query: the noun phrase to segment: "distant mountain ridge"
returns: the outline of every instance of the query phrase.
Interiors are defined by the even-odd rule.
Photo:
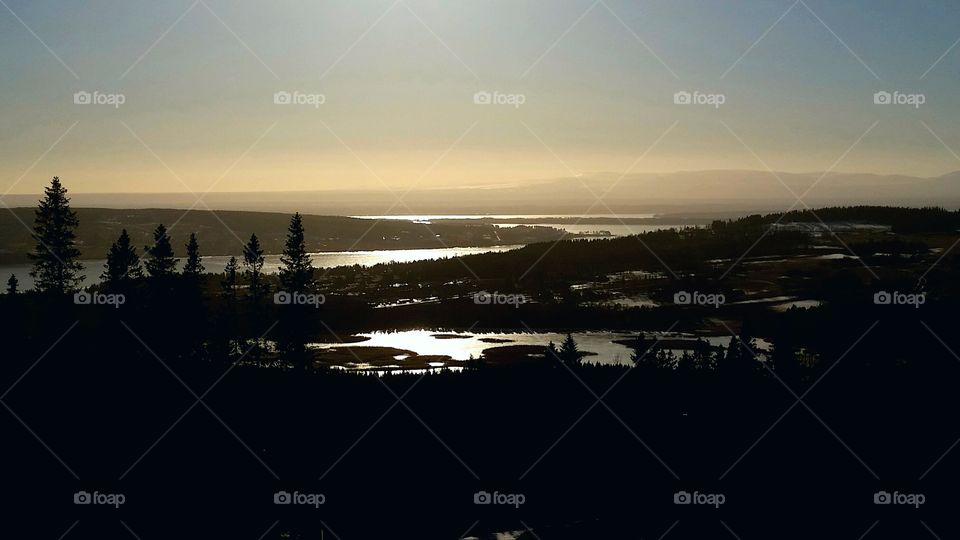
[[[708,170],[665,173],[637,173],[625,175],[609,172],[572,177],[527,181],[510,185],[427,188],[371,191],[345,190],[282,192],[223,192],[207,194],[203,201],[213,209],[288,212],[329,215],[434,214],[583,214],[592,204],[591,214],[648,212],[671,213],[782,211],[795,202],[794,193],[811,206],[858,205],[944,206],[950,208],[960,208],[960,171],[932,177],[862,173],[773,173],[761,170]],[[135,194],[95,194],[73,193],[73,205],[79,207],[124,208],[190,208],[196,203],[196,197],[189,193]],[[7,195],[3,201],[10,207],[35,205],[39,195]],[[603,203],[593,204],[599,195],[604,195]]]

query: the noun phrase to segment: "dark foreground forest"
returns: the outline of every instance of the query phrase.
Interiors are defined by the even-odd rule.
[[[300,216],[291,218],[280,275],[262,275],[254,236],[240,255],[234,275],[202,272],[202,237],[175,247],[160,226],[145,251],[117,237],[100,283],[83,291],[70,278],[75,220],[62,186],[55,181],[37,212],[34,227],[37,291],[11,290],[0,299],[4,352],[0,370],[5,488],[0,496],[10,537],[66,538],[487,538],[508,530],[517,538],[954,538],[960,531],[952,512],[957,505],[960,358],[956,322],[956,213],[933,209],[827,209],[828,219],[883,226],[876,232],[812,235],[796,225],[779,230],[772,224],[813,222],[811,214],[758,216],[681,231],[665,231],[620,239],[536,244],[517,251],[451,260],[315,272],[308,262]],[[482,356],[446,369],[368,374],[325,360],[314,344],[353,340],[362,331],[421,327],[441,330],[614,329],[633,336],[630,362],[607,366],[567,343]],[[661,338],[667,330],[730,338],[723,346],[698,341],[692,351],[675,354]],[[626,308],[605,303],[612,282],[622,291],[640,286],[659,306]],[[751,301],[759,287],[765,293],[817,299],[817,306],[776,311]],[[693,305],[667,300],[686,289],[726,295],[728,305]],[[470,296],[482,288],[527,296],[521,305],[486,305]],[[436,302],[380,310],[373,305],[417,289]],[[278,292],[325,296],[317,305],[277,302]],[[842,244],[855,255],[820,259],[817,253]],[[644,272],[642,280],[630,283],[622,272]],[[619,278],[587,289],[609,273]]]

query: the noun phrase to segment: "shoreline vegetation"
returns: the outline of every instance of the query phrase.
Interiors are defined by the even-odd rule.
[[[454,339],[444,331],[573,332],[596,329],[625,332],[627,337],[610,340],[659,367],[715,370],[737,353],[736,331],[746,335],[743,345],[754,351],[756,338],[774,341],[774,350],[783,353],[783,322],[837,310],[863,309],[872,299],[882,272],[902,290],[921,291],[929,301],[950,291],[925,290],[953,273],[954,258],[944,259],[960,224],[960,214],[937,208],[850,207],[712,221],[710,226],[663,230],[619,238],[536,243],[508,252],[412,262],[314,269],[308,239],[329,236],[327,231],[306,232],[310,217],[296,214],[288,221],[285,238],[272,233],[268,242],[253,232],[222,273],[206,273],[203,262],[207,236],[183,228],[196,222],[184,217],[179,247],[164,224],[145,224],[142,219],[159,211],[128,216],[140,230],[152,229],[152,239],[141,250],[117,212],[110,224],[121,231],[110,246],[99,283],[80,283],[79,261],[87,247],[77,238],[81,213],[70,209],[66,190],[55,177],[35,215],[35,247],[30,253],[37,290],[21,294],[15,276],[9,277],[7,302],[46,304],[72,300],[77,315],[100,320],[169,317],[191,324],[168,349],[175,354],[217,361],[234,361],[250,349],[258,364],[305,369],[380,367],[414,369],[538,363],[559,356],[551,343],[520,345],[494,342],[466,362],[452,361],[449,355],[424,355],[400,346],[373,351],[359,348],[307,347],[311,343],[355,341],[361,332],[436,328],[436,339]],[[784,357],[790,364],[814,363],[820,354],[809,336],[792,336]],[[722,299],[722,305],[678,304],[676,294],[685,291]],[[282,251],[278,275],[263,272],[267,244]],[[683,340],[657,338],[655,349],[650,337],[674,328],[700,337]],[[572,364],[610,361],[583,349]],[[260,336],[256,330],[272,321],[281,326],[282,335]],[[727,346],[700,342],[710,336],[731,336]],[[819,219],[837,223],[845,241]],[[387,224],[416,228],[426,225],[388,220]],[[824,227],[792,227],[804,223],[821,223]],[[921,280],[909,286],[909,275],[920,275]],[[920,272],[933,261],[936,272]],[[789,308],[790,299],[805,308]],[[80,290],[85,304],[72,295]],[[734,263],[736,253],[748,254]]]
[[[623,530],[656,538],[680,519],[684,537],[717,537],[719,512],[745,538],[763,538],[801,511],[828,519],[856,519],[856,533],[875,520],[876,469],[886,478],[909,464],[931,473],[926,493],[952,493],[957,459],[938,459],[957,436],[942,428],[957,408],[955,307],[959,302],[958,213],[939,209],[859,207],[713,221],[709,227],[664,230],[621,238],[535,243],[513,251],[408,263],[313,269],[307,252],[305,216],[286,216],[280,273],[263,274],[264,244],[253,231],[224,273],[210,274],[204,269],[205,234],[188,234],[181,243],[162,224],[150,224],[150,240],[139,243],[123,231],[111,242],[100,283],[78,283],[77,214],[70,209],[66,190],[55,178],[35,213],[33,257],[37,290],[22,291],[13,279],[0,299],[7,349],[0,373],[17,387],[2,403],[39,428],[43,446],[80,471],[92,491],[94,471],[119,484],[132,503],[123,520],[152,522],[151,537],[189,536],[199,538],[241,537],[277,521],[268,538],[317,538],[334,530],[344,538],[450,538],[472,524],[470,536],[487,539],[499,531],[523,531],[517,539],[623,538]],[[41,487],[27,502],[76,513],[68,498],[79,484],[10,417],[10,454],[12,485]],[[517,332],[515,343],[493,338],[480,356],[451,363],[406,347],[360,349],[359,333],[424,328],[429,338],[450,346],[489,331]],[[708,519],[691,519],[692,508],[673,504],[675,492],[697,490],[725,493],[729,502]],[[608,330],[631,352],[621,365],[605,365],[578,330]],[[279,490],[324,493],[322,508],[276,508],[271,497]],[[473,496],[481,490],[525,494],[523,508],[476,506]],[[831,230],[771,226],[781,222],[812,223],[819,214],[834,222],[882,225]],[[563,337],[551,343],[522,343],[520,337],[550,329]],[[804,537],[822,536],[821,521],[795,525]],[[809,306],[776,311],[772,306],[794,297]],[[770,497],[772,482],[789,487],[790,499]],[[179,518],[157,522],[152,512],[160,505]],[[332,346],[327,357],[312,344],[343,342],[358,346]],[[191,486],[175,498],[156,486]],[[367,376],[339,368],[369,366]],[[822,485],[844,479],[825,494]]]

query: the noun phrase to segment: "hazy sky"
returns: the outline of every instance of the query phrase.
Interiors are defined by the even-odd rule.
[[[792,171],[822,171],[835,164],[838,171],[937,175],[960,168],[960,140],[960,45],[960,3],[955,1],[623,0],[328,0],[324,1],[148,0],[85,1],[7,0],[0,8],[0,192],[35,193],[55,174],[75,192],[237,191],[360,188],[495,184],[600,172],[640,172],[704,169],[764,169]],[[674,93],[684,91],[723,95],[722,106],[674,104]],[[876,91],[923,94],[923,105],[876,105]],[[474,104],[477,91],[522,94],[521,106]],[[322,106],[274,104],[277,91],[324,95]],[[124,95],[121,106],[73,103],[77,91]]]

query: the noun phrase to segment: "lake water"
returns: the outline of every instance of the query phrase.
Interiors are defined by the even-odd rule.
[[[367,339],[353,343],[318,343],[311,346],[319,348],[368,347],[388,347],[413,351],[420,355],[446,355],[457,361],[466,361],[472,356],[477,359],[485,349],[499,346],[516,345],[546,345],[551,341],[558,345],[565,339],[566,333],[544,332],[504,333],[486,332],[468,333],[421,329],[408,331],[388,332],[379,331],[357,335]],[[584,362],[612,365],[630,365],[631,348],[613,341],[634,338],[636,333],[622,332],[597,331],[571,333],[580,351],[597,354],[584,357]],[[685,350],[691,350],[697,335],[675,332],[645,332],[649,339],[679,339],[690,340],[691,349],[673,348],[676,355]],[[712,345],[729,345],[732,336],[700,336]],[[772,347],[766,340],[758,339],[756,344],[759,351],[767,351]]]
[[[311,253],[311,258],[316,268],[329,268],[348,265],[370,266],[381,263],[396,262],[408,262],[504,251],[520,248],[519,244],[497,246],[423,249],[354,251]],[[0,275],[5,283],[10,274],[16,275],[22,290],[33,288],[33,280],[29,274],[32,266],[28,263],[21,264],[0,266]],[[83,260],[85,278],[84,285],[90,285],[99,281],[99,277],[104,268],[105,260]],[[222,273],[231,256],[205,256],[201,259],[207,273]],[[265,273],[276,273],[280,266],[280,255],[266,255],[264,269]]]
[[[558,221],[562,219],[581,219],[597,218],[620,219],[648,219],[656,217],[656,214],[600,214],[585,216],[570,214],[538,215],[512,215],[508,214],[492,215],[390,215],[368,216],[351,216],[354,217],[368,219],[409,221],[428,224],[440,220],[480,220],[485,218],[501,220],[520,219],[536,219],[542,222],[534,223],[513,223],[509,222],[495,223],[495,227],[506,228],[523,225],[534,226],[547,226],[563,230],[571,234],[594,234],[606,232],[613,236],[626,236],[673,228],[682,228],[686,225],[674,224],[641,224],[617,223],[601,224],[579,223],[565,223]],[[556,218],[558,222],[550,222]]]

